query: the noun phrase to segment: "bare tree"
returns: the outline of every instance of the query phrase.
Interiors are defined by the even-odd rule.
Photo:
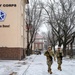
[[[38,29],[41,25],[42,21],[42,19],[41,15],[43,7],[42,6],[40,2],[36,2],[38,1],[36,0],[31,4],[33,5],[28,5],[26,11],[27,15],[26,19],[27,31],[27,55],[30,55],[32,51],[32,45],[35,40],[35,37],[37,33]]]
[[[53,48],[55,53],[55,46],[57,42],[56,35],[55,37],[54,32],[50,25],[47,25],[48,32],[47,37],[47,41],[50,43],[47,45],[51,45]]]
[[[57,39],[58,43],[59,41],[58,45],[61,46],[63,43],[63,51],[65,56],[66,54],[66,46],[73,41],[73,40],[75,33],[75,29],[74,31],[75,25],[75,12],[74,14],[75,10],[74,8],[73,8],[75,4],[74,4],[72,0],[59,0],[59,2],[55,2],[55,0],[54,1],[53,3],[51,0],[50,1],[50,5],[49,3],[47,10],[44,6],[44,8],[48,15],[49,21],[48,19],[48,23],[52,28],[53,34],[56,35]],[[58,9],[57,7],[58,4]]]

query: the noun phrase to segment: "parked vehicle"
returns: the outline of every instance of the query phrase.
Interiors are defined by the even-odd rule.
[[[41,52],[40,50],[34,50],[34,53],[38,55],[42,53]]]

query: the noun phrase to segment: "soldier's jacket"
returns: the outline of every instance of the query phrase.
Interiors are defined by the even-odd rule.
[[[54,56],[54,54],[52,50],[49,52],[47,51],[43,54],[47,57],[47,61],[52,61],[52,56]]]
[[[56,51],[57,62],[60,64],[61,63],[62,63],[63,52],[61,51]]]

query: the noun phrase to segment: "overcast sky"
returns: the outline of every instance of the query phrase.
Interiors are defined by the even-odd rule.
[[[47,32],[47,29],[45,25],[43,24],[40,28],[40,33],[43,32]]]
[[[40,34],[42,32],[47,32],[47,29],[44,23],[39,29]],[[48,0],[39,0],[46,3],[47,3]],[[35,0],[29,0],[30,4],[31,3]]]

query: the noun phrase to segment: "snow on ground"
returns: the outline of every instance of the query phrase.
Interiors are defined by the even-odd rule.
[[[46,57],[42,54],[43,55],[37,55],[35,59],[28,69],[26,73],[23,75],[50,75],[48,72],[47,71]],[[62,67],[62,71],[59,71],[57,68],[57,62],[54,61],[53,65],[52,66],[52,70],[53,74],[50,74],[53,75],[75,75],[75,60],[73,59],[74,60],[66,59],[64,57]]]
[[[32,56],[27,57],[23,60],[19,61],[21,60],[0,60],[0,75],[9,75],[13,73],[15,73],[17,75],[23,75],[24,72],[27,68],[29,64],[28,61],[30,62],[34,59],[35,55],[30,55]]]
[[[42,54],[40,55],[32,55],[28,57],[27,56],[24,60],[18,61],[20,60],[0,60],[0,75],[9,75],[14,72],[15,74],[16,75],[50,75],[48,72],[47,71],[46,57]],[[50,74],[53,75],[75,75],[75,60],[74,59],[70,60],[70,59],[63,58],[62,71],[59,71],[57,68],[57,62],[54,61],[53,65],[52,66],[52,70],[53,74]]]

